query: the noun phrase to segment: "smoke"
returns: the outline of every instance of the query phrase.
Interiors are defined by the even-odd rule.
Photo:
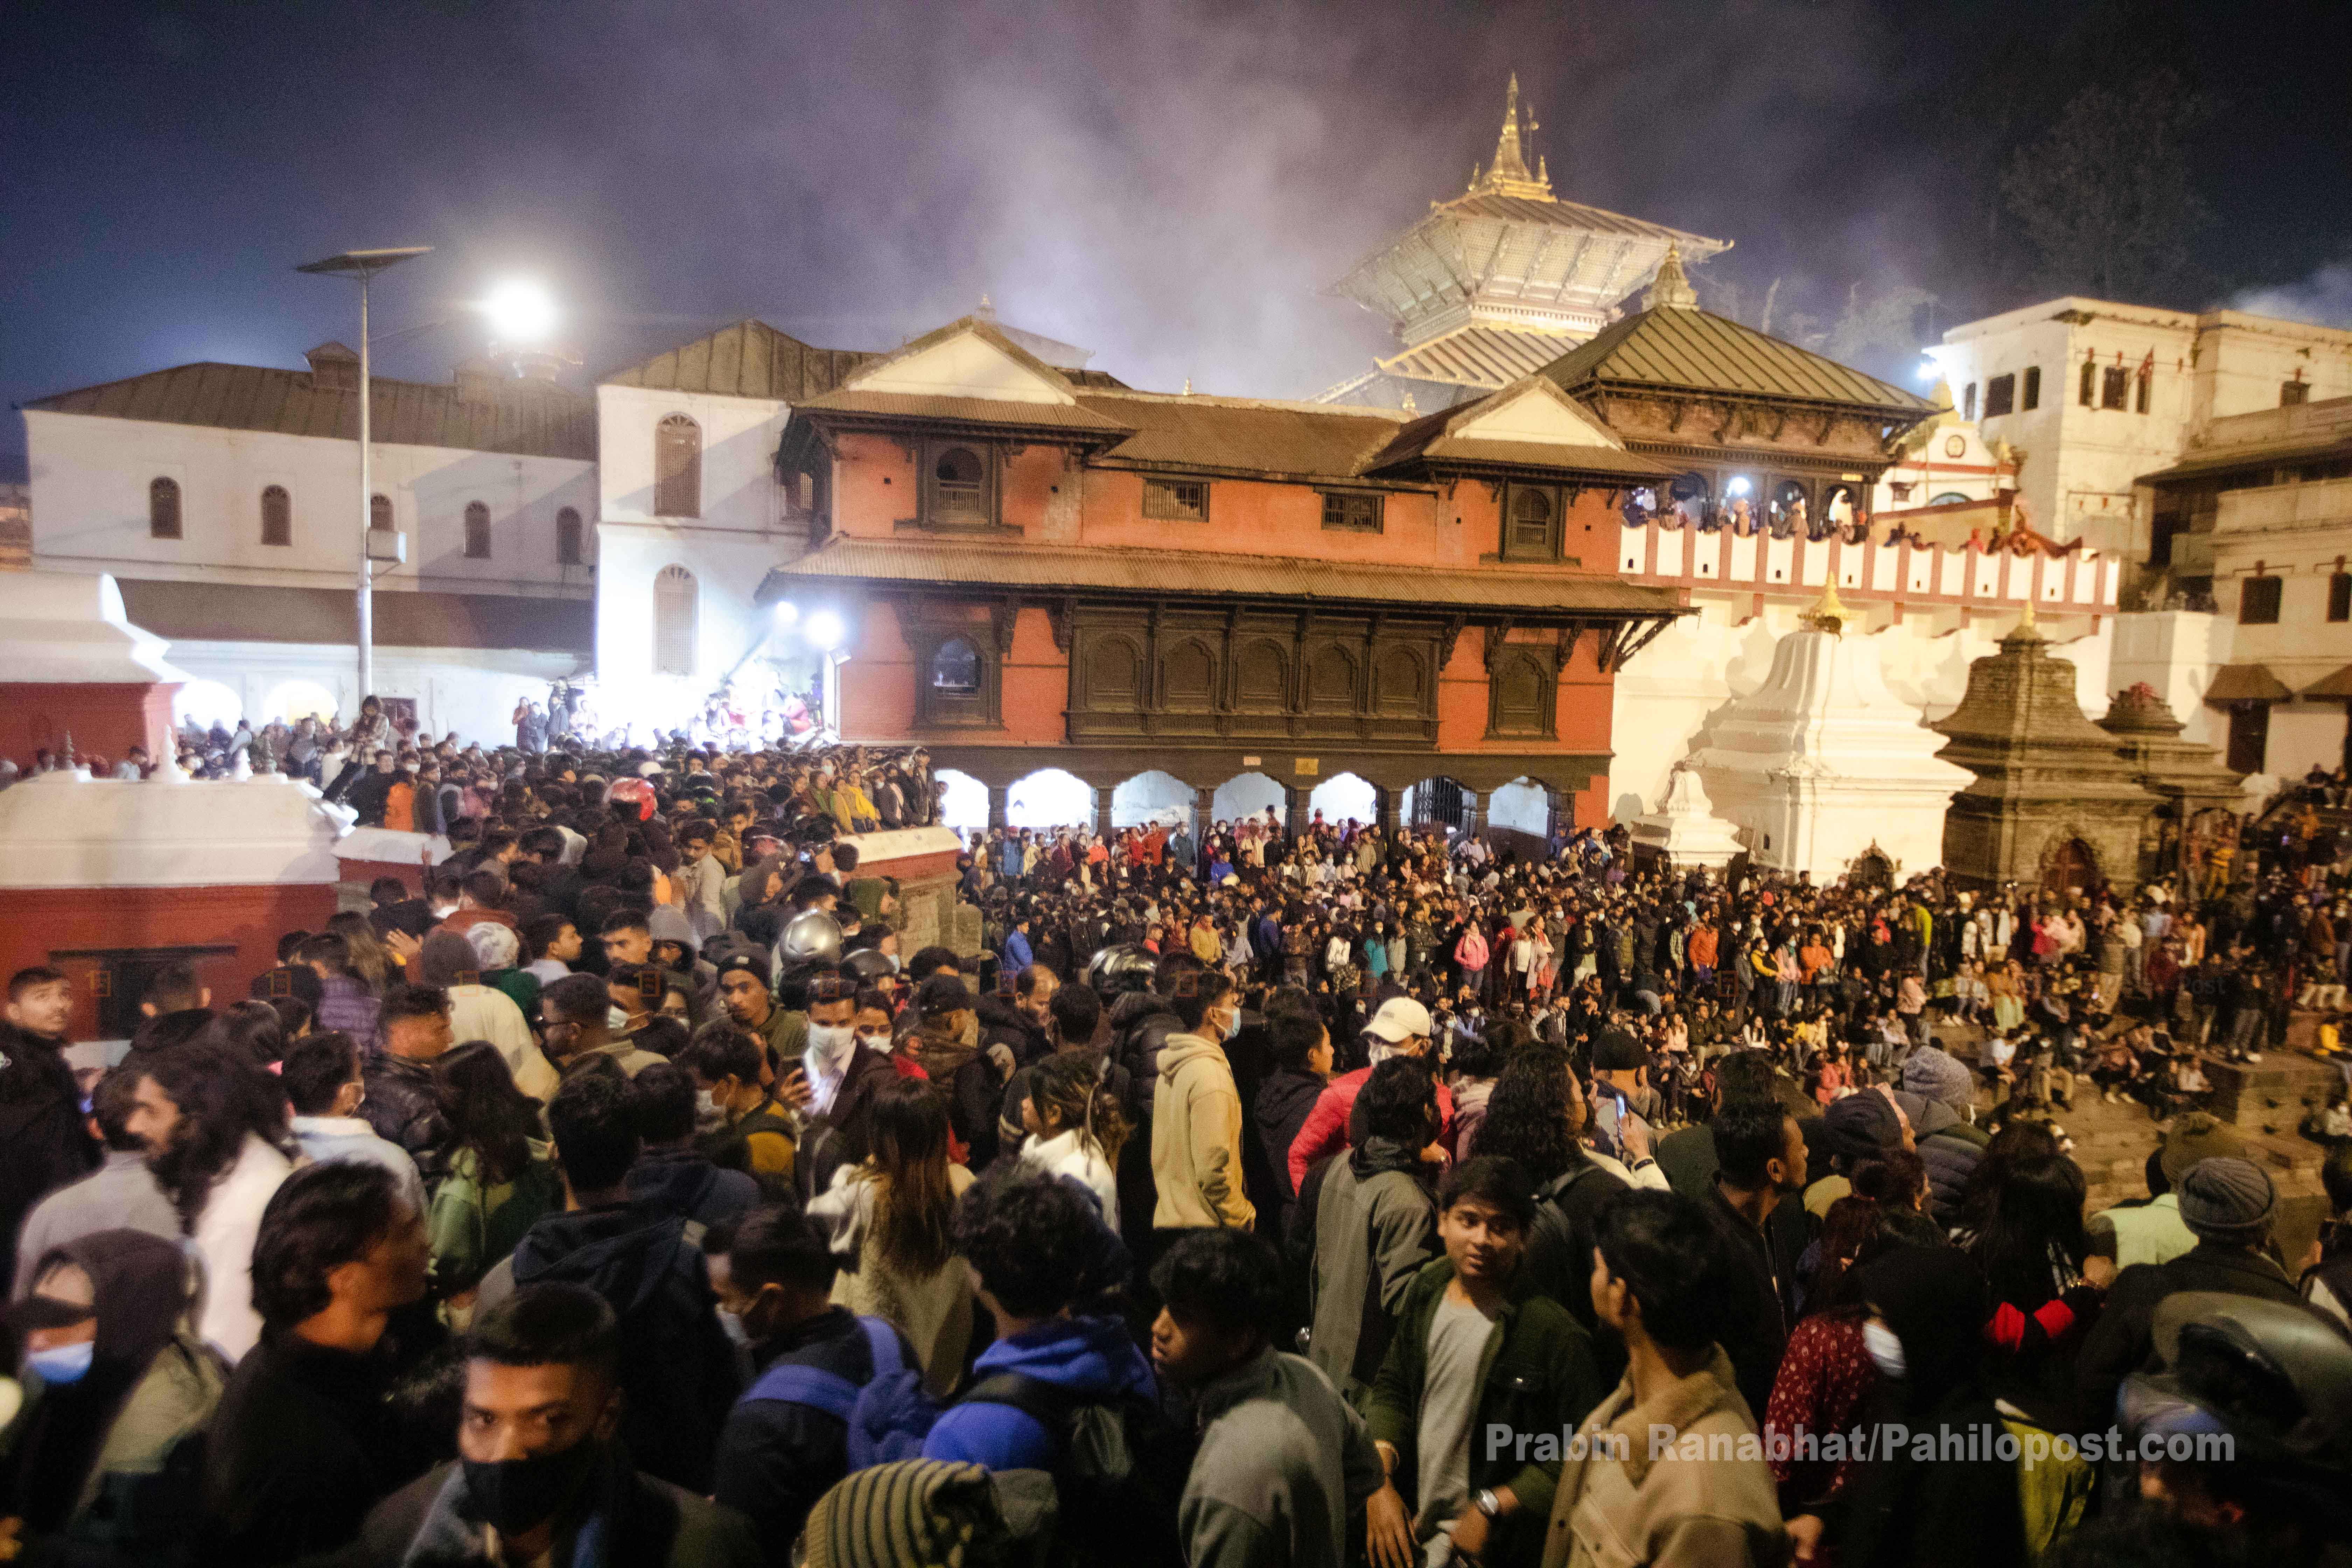
[[[2330,328],[2352,328],[2352,258],[2322,267],[2299,282],[2242,290],[2230,298],[2229,309]]]

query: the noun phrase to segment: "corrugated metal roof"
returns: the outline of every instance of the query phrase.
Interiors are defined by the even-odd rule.
[[[812,414],[865,414],[883,416],[933,419],[996,426],[1016,426],[1116,435],[1123,434],[1129,426],[1081,404],[1064,405],[948,395],[872,392],[853,389],[825,394],[799,405],[800,411]]]
[[[1569,572],[1517,566],[1472,571],[1360,564],[1321,560],[1203,552],[1126,550],[837,538],[771,574],[771,580],[887,582],[1069,594],[1085,592],[1402,605],[1446,611],[1508,610],[1519,614],[1669,616],[1681,613],[1675,591]]]
[[[2247,468],[2262,468],[2295,466],[2317,460],[2352,457],[2352,438],[2337,437],[2219,448],[2192,455],[2168,468],[2139,477],[2137,482],[2151,484]]]
[[[1567,446],[1540,442],[1525,442],[1442,437],[1428,443],[1419,454],[1429,459],[1648,479],[1669,477],[1674,469],[1632,452],[1599,446]]]
[[[1465,325],[1377,362],[1382,370],[1395,375],[1458,384],[1491,389],[1506,385],[1544,368],[1575,345],[1572,341],[1558,334],[1503,329],[1482,325]]]
[[[357,392],[318,387],[310,372],[201,362],[52,395],[25,404],[30,409],[211,427],[357,440]],[[489,395],[460,397],[456,386],[372,378],[371,436],[378,443],[592,460],[596,457],[596,420],[593,400],[548,382],[508,379],[491,381]]]
[[[1662,306],[1622,319],[1545,369],[1545,375],[1571,392],[1589,384],[1622,384],[1790,399],[1926,415],[1935,406],[1910,392],[1725,318],[1691,307]]]
[[[1081,394],[1081,405],[1134,433],[1107,454],[1111,459],[1192,469],[1346,478],[1356,474],[1364,461],[1381,449],[1399,428],[1396,416],[1376,411],[1337,406],[1310,408],[1205,398],[1136,396]]]
[[[171,640],[232,640],[348,645],[356,639],[356,606],[350,590],[122,578],[117,580],[130,621]],[[593,647],[594,605],[587,599],[420,591],[379,591],[373,595],[373,640],[378,646],[544,651],[589,656]]]
[[[1433,216],[1497,219],[1678,244],[1688,259],[1696,259],[1727,248],[1727,243],[1593,206],[1569,201],[1545,201],[1493,195],[1465,195],[1435,205]]]
[[[868,353],[815,348],[759,321],[746,319],[600,379],[604,384],[691,393],[756,397],[796,403],[833,389],[858,367],[879,356]]]

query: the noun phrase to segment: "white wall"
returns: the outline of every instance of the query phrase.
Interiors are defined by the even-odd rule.
[[[2215,671],[2231,661],[2236,628],[2233,617],[2189,611],[2160,611],[2116,616],[2111,669],[2112,685],[2118,690],[2144,681],[2155,689],[2185,725],[2183,738],[2226,749],[2228,718],[2201,701]]]
[[[26,410],[36,563],[40,570],[109,570],[122,577],[206,580],[260,584],[349,587],[360,548],[355,441]],[[409,536],[407,563],[378,572],[378,586],[509,594],[588,592],[593,576],[598,468],[593,461],[381,444],[374,447],[371,486],[392,501],[396,527]],[[149,488],[156,477],[174,478],[182,490],[182,539],[160,540],[150,536]],[[292,542],[286,547],[261,544],[260,492],[268,485],[284,485],[292,499]],[[464,508],[478,500],[491,509],[492,555],[485,561],[464,557]],[[557,560],[557,513],[566,506],[582,514],[583,566],[564,567]]]
[[[1609,796],[1613,817],[1634,822],[1663,802],[1673,765],[1701,747],[1707,726],[1734,700],[1759,690],[1769,675],[1779,639],[1801,626],[1799,617],[1811,606],[1795,601],[1768,601],[1762,616],[1748,616],[1749,599],[1694,595],[1700,615],[1679,621],[1620,670],[1614,685]],[[2014,614],[1966,613],[1956,607],[1908,612],[1901,625],[1891,625],[1888,606],[1871,605],[1864,619],[1889,692],[1922,710],[1930,724],[1950,713],[1965,694],[1970,662],[1999,652],[1999,641],[2017,624]],[[2054,644],[2052,653],[2076,665],[2078,702],[2090,718],[2105,715],[2112,690],[2130,681],[2110,676],[2109,663],[2116,616],[2107,616],[2095,633],[2088,615],[2043,616],[2038,624]]]
[[[677,413],[692,417],[701,428],[702,461],[699,517],[687,521],[703,528],[758,532],[772,529],[781,517],[782,493],[773,477],[773,460],[789,408],[780,400],[660,391],[604,384],[597,388],[601,515],[609,521],[653,522],[656,432],[662,419]]]
[[[415,700],[420,727],[438,738],[454,730],[464,741],[512,745],[515,734],[509,719],[519,699],[527,695],[543,705],[553,679],[577,677],[580,663],[572,654],[448,648],[390,648],[379,646],[374,651],[375,692],[383,696]],[[171,644],[172,660],[195,679],[214,683],[233,696],[238,713],[259,725],[322,689],[346,721],[356,710],[355,653],[348,647],[261,642],[187,640]]]

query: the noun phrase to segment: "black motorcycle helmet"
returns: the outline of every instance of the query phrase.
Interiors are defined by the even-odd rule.
[[[1089,962],[1087,972],[1087,983],[1106,1003],[1119,995],[1150,989],[1157,963],[1149,951],[1135,943],[1118,943],[1100,949]]]

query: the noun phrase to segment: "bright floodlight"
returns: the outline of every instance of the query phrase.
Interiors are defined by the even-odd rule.
[[[1751,488],[1749,480],[1744,477],[1738,477],[1732,479],[1727,487],[1727,493],[1733,497],[1744,496],[1749,493]]]
[[[779,600],[775,605],[772,612],[775,622],[780,626],[791,626],[799,619],[798,607],[791,602]]]
[[[803,630],[803,636],[812,646],[822,651],[831,651],[839,647],[845,636],[845,628],[840,616],[831,611],[820,610],[808,616]]]
[[[539,342],[551,333],[558,321],[558,310],[553,298],[540,285],[528,279],[512,279],[495,286],[481,305],[498,340],[502,343],[516,344]]]

